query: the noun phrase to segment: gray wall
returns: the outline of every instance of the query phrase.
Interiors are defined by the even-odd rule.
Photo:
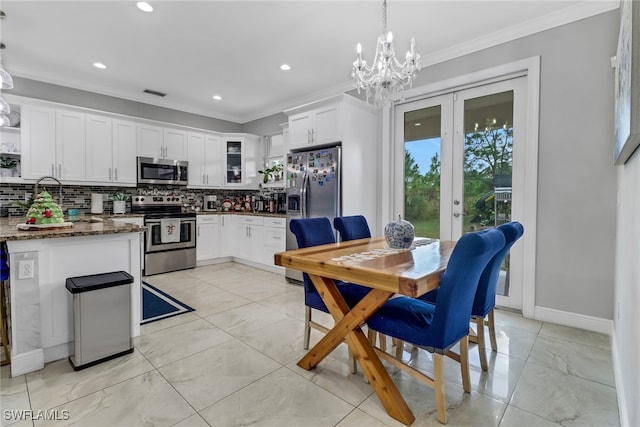
[[[618,26],[618,11],[616,10],[506,43],[423,69],[414,87],[442,80],[530,57],[540,55],[541,61],[537,236],[524,236],[537,239],[536,293],[535,304],[539,306],[608,319],[613,319],[613,297],[615,234],[616,176],[612,160],[614,77],[609,58],[616,53]]]
[[[243,131],[240,124],[232,122],[170,109],[81,90],[18,77],[14,77],[14,87],[11,91],[11,95],[17,95],[109,112],[192,127],[214,131],[231,133]]]
[[[288,122],[288,116],[282,112],[274,115],[259,119],[243,124],[242,128],[242,132],[258,135],[267,135],[279,133],[282,131],[282,127],[279,125]]]

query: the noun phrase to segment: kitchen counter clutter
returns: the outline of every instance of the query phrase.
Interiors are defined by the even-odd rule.
[[[74,225],[69,228],[34,230],[18,230],[16,225],[25,223],[25,217],[5,218],[0,218],[0,241],[15,240],[22,240],[84,236],[91,236],[107,234],[140,232],[144,231],[144,227],[131,223],[121,221],[120,216],[116,217],[119,221],[114,221],[111,217],[95,216],[80,216],[76,220],[67,220]]]
[[[257,216],[279,218],[286,218],[286,214],[284,213],[255,212],[233,211],[208,211],[210,212],[204,211],[206,212],[197,212],[197,215],[234,215]]]

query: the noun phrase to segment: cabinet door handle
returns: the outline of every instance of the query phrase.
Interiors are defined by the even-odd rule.
[[[51,176],[55,176],[55,165],[53,164],[51,164]]]
[[[111,168],[108,168],[108,180],[111,181],[112,179],[112,172]]]
[[[58,178],[62,178],[62,167],[60,163],[58,166]]]
[[[313,143],[315,139],[315,130],[313,129],[311,129],[311,142]]]
[[[311,141],[311,131],[312,130],[308,129],[308,136],[307,140],[309,144]]]
[[[114,169],[114,175],[115,181],[118,181],[117,171],[117,167],[115,168]]]
[[[197,229],[197,237],[200,237],[200,226],[198,226]]]

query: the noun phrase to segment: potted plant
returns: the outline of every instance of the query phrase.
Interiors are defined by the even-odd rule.
[[[263,183],[268,183],[271,178],[277,181],[281,180],[281,173],[284,169],[283,164],[279,163],[275,163],[273,166],[265,168],[264,170],[259,170],[258,173],[263,174]]]
[[[14,176],[14,172],[16,169],[18,164],[17,160],[11,157],[6,156],[2,156],[0,159],[0,176],[6,177],[10,177]]]
[[[112,196],[110,196],[110,200],[113,201],[113,214],[122,214],[126,213],[126,202],[130,196],[125,193],[119,192]]]

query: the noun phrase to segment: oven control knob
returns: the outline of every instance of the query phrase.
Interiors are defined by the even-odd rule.
[[[140,200],[142,203],[144,201],[144,197],[141,197]]]

